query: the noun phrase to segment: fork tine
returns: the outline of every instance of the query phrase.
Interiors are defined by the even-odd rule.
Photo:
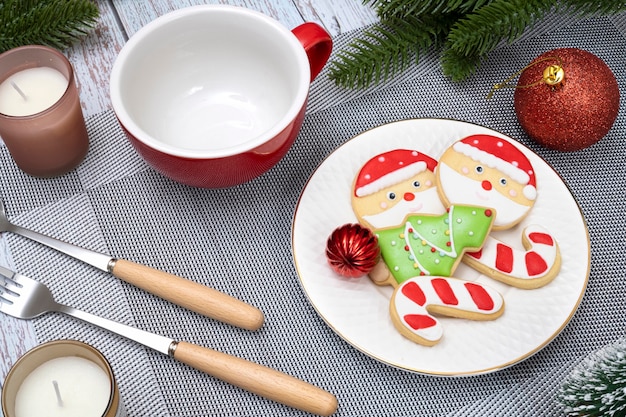
[[[0,298],[4,299],[4,295],[10,291],[7,289],[7,285],[9,282],[5,276],[0,276]]]
[[[13,304],[15,299],[20,295],[10,290],[6,287],[7,279],[3,276],[0,280],[0,311],[8,312],[4,310],[10,309]]]
[[[13,278],[15,274],[14,272],[4,267],[0,266],[0,282],[2,283],[2,287],[7,287],[7,285],[15,284],[15,282]]]
[[[3,200],[3,199],[0,198],[0,219],[5,219],[7,218],[5,204]]]
[[[12,298],[19,297],[19,293],[14,290],[23,287],[13,279],[16,274],[12,271],[4,267],[0,266],[0,300],[5,303],[13,304]],[[2,307],[0,304],[0,308]]]
[[[7,281],[14,283],[18,282],[17,281],[16,279],[19,274],[5,267],[0,265],[0,276],[1,276]]]
[[[4,289],[0,289],[0,311],[2,311],[2,306],[6,304],[7,305],[11,305],[15,303],[10,299],[16,297],[16,295],[9,292]]]
[[[12,276],[8,276],[3,273],[4,283],[1,287],[4,290],[12,294],[16,297],[21,296],[19,294],[26,295],[31,293],[37,289],[42,286],[39,282],[35,280],[24,275],[7,270],[12,274]],[[48,288],[46,286],[45,289],[49,292]]]
[[[4,267],[0,266],[0,275],[2,278],[2,283],[1,287],[7,290],[11,291],[11,287],[18,288],[22,288],[24,285],[20,282],[19,278],[19,274],[16,273]]]
[[[44,285],[35,280],[0,266],[0,312],[10,315],[17,318],[27,319],[31,319],[48,312],[54,301],[48,288]]]

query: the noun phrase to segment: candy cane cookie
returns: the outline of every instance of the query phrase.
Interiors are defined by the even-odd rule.
[[[561,260],[559,248],[555,238],[544,228],[538,225],[530,225],[524,229],[522,239],[524,250],[514,248],[507,244],[490,236],[479,251],[466,253],[462,261],[475,269],[494,279],[515,287],[525,289],[533,289],[541,287],[552,281],[560,270]]]
[[[404,337],[421,345],[432,346],[438,343],[443,336],[444,331],[442,323],[435,315],[474,320],[493,320],[501,316],[504,310],[504,299],[496,290],[481,284],[448,277],[421,276],[409,279],[394,289],[390,304],[390,314],[395,327]]]

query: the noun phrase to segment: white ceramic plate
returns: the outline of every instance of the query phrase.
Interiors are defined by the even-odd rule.
[[[552,341],[571,319],[581,300],[587,284],[590,266],[590,244],[587,228],[578,205],[559,175],[535,153],[504,135],[487,128],[464,122],[439,119],[416,119],[387,124],[360,134],[337,149],[314,172],[302,193],[294,217],[292,229],[293,256],[303,289],[317,312],[335,332],[358,350],[384,363],[406,370],[435,375],[466,375],[490,372],[510,366],[531,356]],[[357,222],[350,203],[352,182],[362,165],[374,155],[398,148],[415,149],[438,159],[445,149],[460,138],[476,133],[485,133],[509,139],[527,155],[536,172],[538,197],[530,214],[514,229],[493,235],[512,244],[521,237],[521,229],[528,224],[538,224],[547,227],[561,246],[562,266],[559,274],[549,285],[533,290],[520,290],[492,280],[463,264],[456,269],[455,277],[486,283],[500,291],[506,302],[505,313],[498,320],[483,322],[444,318],[444,338],[432,348],[418,345],[401,336],[392,324],[388,311],[392,288],[376,286],[368,278],[348,279],[335,274],[327,264],[325,253],[326,241],[334,229],[346,223]]]

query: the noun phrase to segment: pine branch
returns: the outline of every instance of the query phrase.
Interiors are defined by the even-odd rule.
[[[415,1],[397,0],[375,0],[369,1],[365,0],[364,4],[369,4],[376,8],[378,16],[382,19],[386,19],[394,17],[402,18],[408,16],[420,16],[455,13],[458,12],[463,13],[467,13],[477,9],[491,2],[491,0],[446,0],[442,1],[428,0]]]
[[[457,21],[450,31],[442,57],[442,68],[445,75],[450,77],[454,81],[461,81],[476,71],[480,62],[480,58],[493,50],[503,41],[511,43],[522,35],[526,29],[534,24],[550,12],[555,10],[573,15],[588,16],[595,14],[611,14],[626,10],[626,3],[610,0],[601,1],[573,0],[566,2],[554,0],[514,0],[510,1],[496,0]]]
[[[519,37],[529,27],[551,10],[557,1],[525,0],[496,0],[459,20],[452,28],[448,36],[446,46],[457,53],[468,56],[483,55],[493,50],[503,40],[511,42]]]
[[[458,20],[453,26],[447,38],[444,50],[441,59],[443,73],[454,82],[462,81],[474,73],[478,68],[482,57],[496,48],[503,40],[511,42],[518,38],[525,30],[552,9],[553,5],[551,1],[531,0],[496,0],[488,4]]]
[[[478,70],[481,59],[481,55],[470,55],[460,54],[453,50],[445,47],[441,57],[442,72],[454,82],[461,82],[473,74]]]
[[[30,44],[40,44],[50,46],[59,49],[64,49],[83,36],[94,26],[99,15],[99,11],[95,3],[89,0],[8,0],[0,2],[0,52],[20,46]]]
[[[352,42],[348,51],[339,52],[331,64],[330,77],[340,86],[362,88],[384,80],[405,69],[411,62],[409,56],[419,57],[419,53],[431,48],[443,47],[441,60],[444,73],[454,81],[461,81],[475,72],[482,58],[503,42],[512,42],[517,39],[530,27],[550,12],[555,11],[580,17],[585,17],[614,14],[626,11],[626,1],[621,0],[401,0],[362,0],[376,9],[382,24],[376,25],[361,38]]]
[[[403,19],[392,18],[373,26],[360,38],[351,43],[348,49],[338,53],[336,58],[331,62],[329,77],[339,85],[346,87],[353,87],[364,88],[369,85],[387,80],[390,76],[405,69],[413,62],[418,59],[421,53],[434,46],[441,46],[454,18],[447,17],[422,19],[410,16]]]

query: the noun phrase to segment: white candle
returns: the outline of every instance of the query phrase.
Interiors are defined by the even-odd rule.
[[[62,73],[52,68],[46,67],[36,67],[20,71],[12,75],[0,84],[0,113],[11,116],[24,116],[36,114],[49,108],[61,98],[67,89],[69,81]]]
[[[18,390],[15,400],[15,417],[32,417],[36,416],[57,417],[100,417],[104,415],[111,396],[112,387],[110,378],[105,371],[92,361],[76,356],[69,356],[51,359],[39,366],[25,378]],[[62,403],[59,403],[53,382],[57,382]]]

